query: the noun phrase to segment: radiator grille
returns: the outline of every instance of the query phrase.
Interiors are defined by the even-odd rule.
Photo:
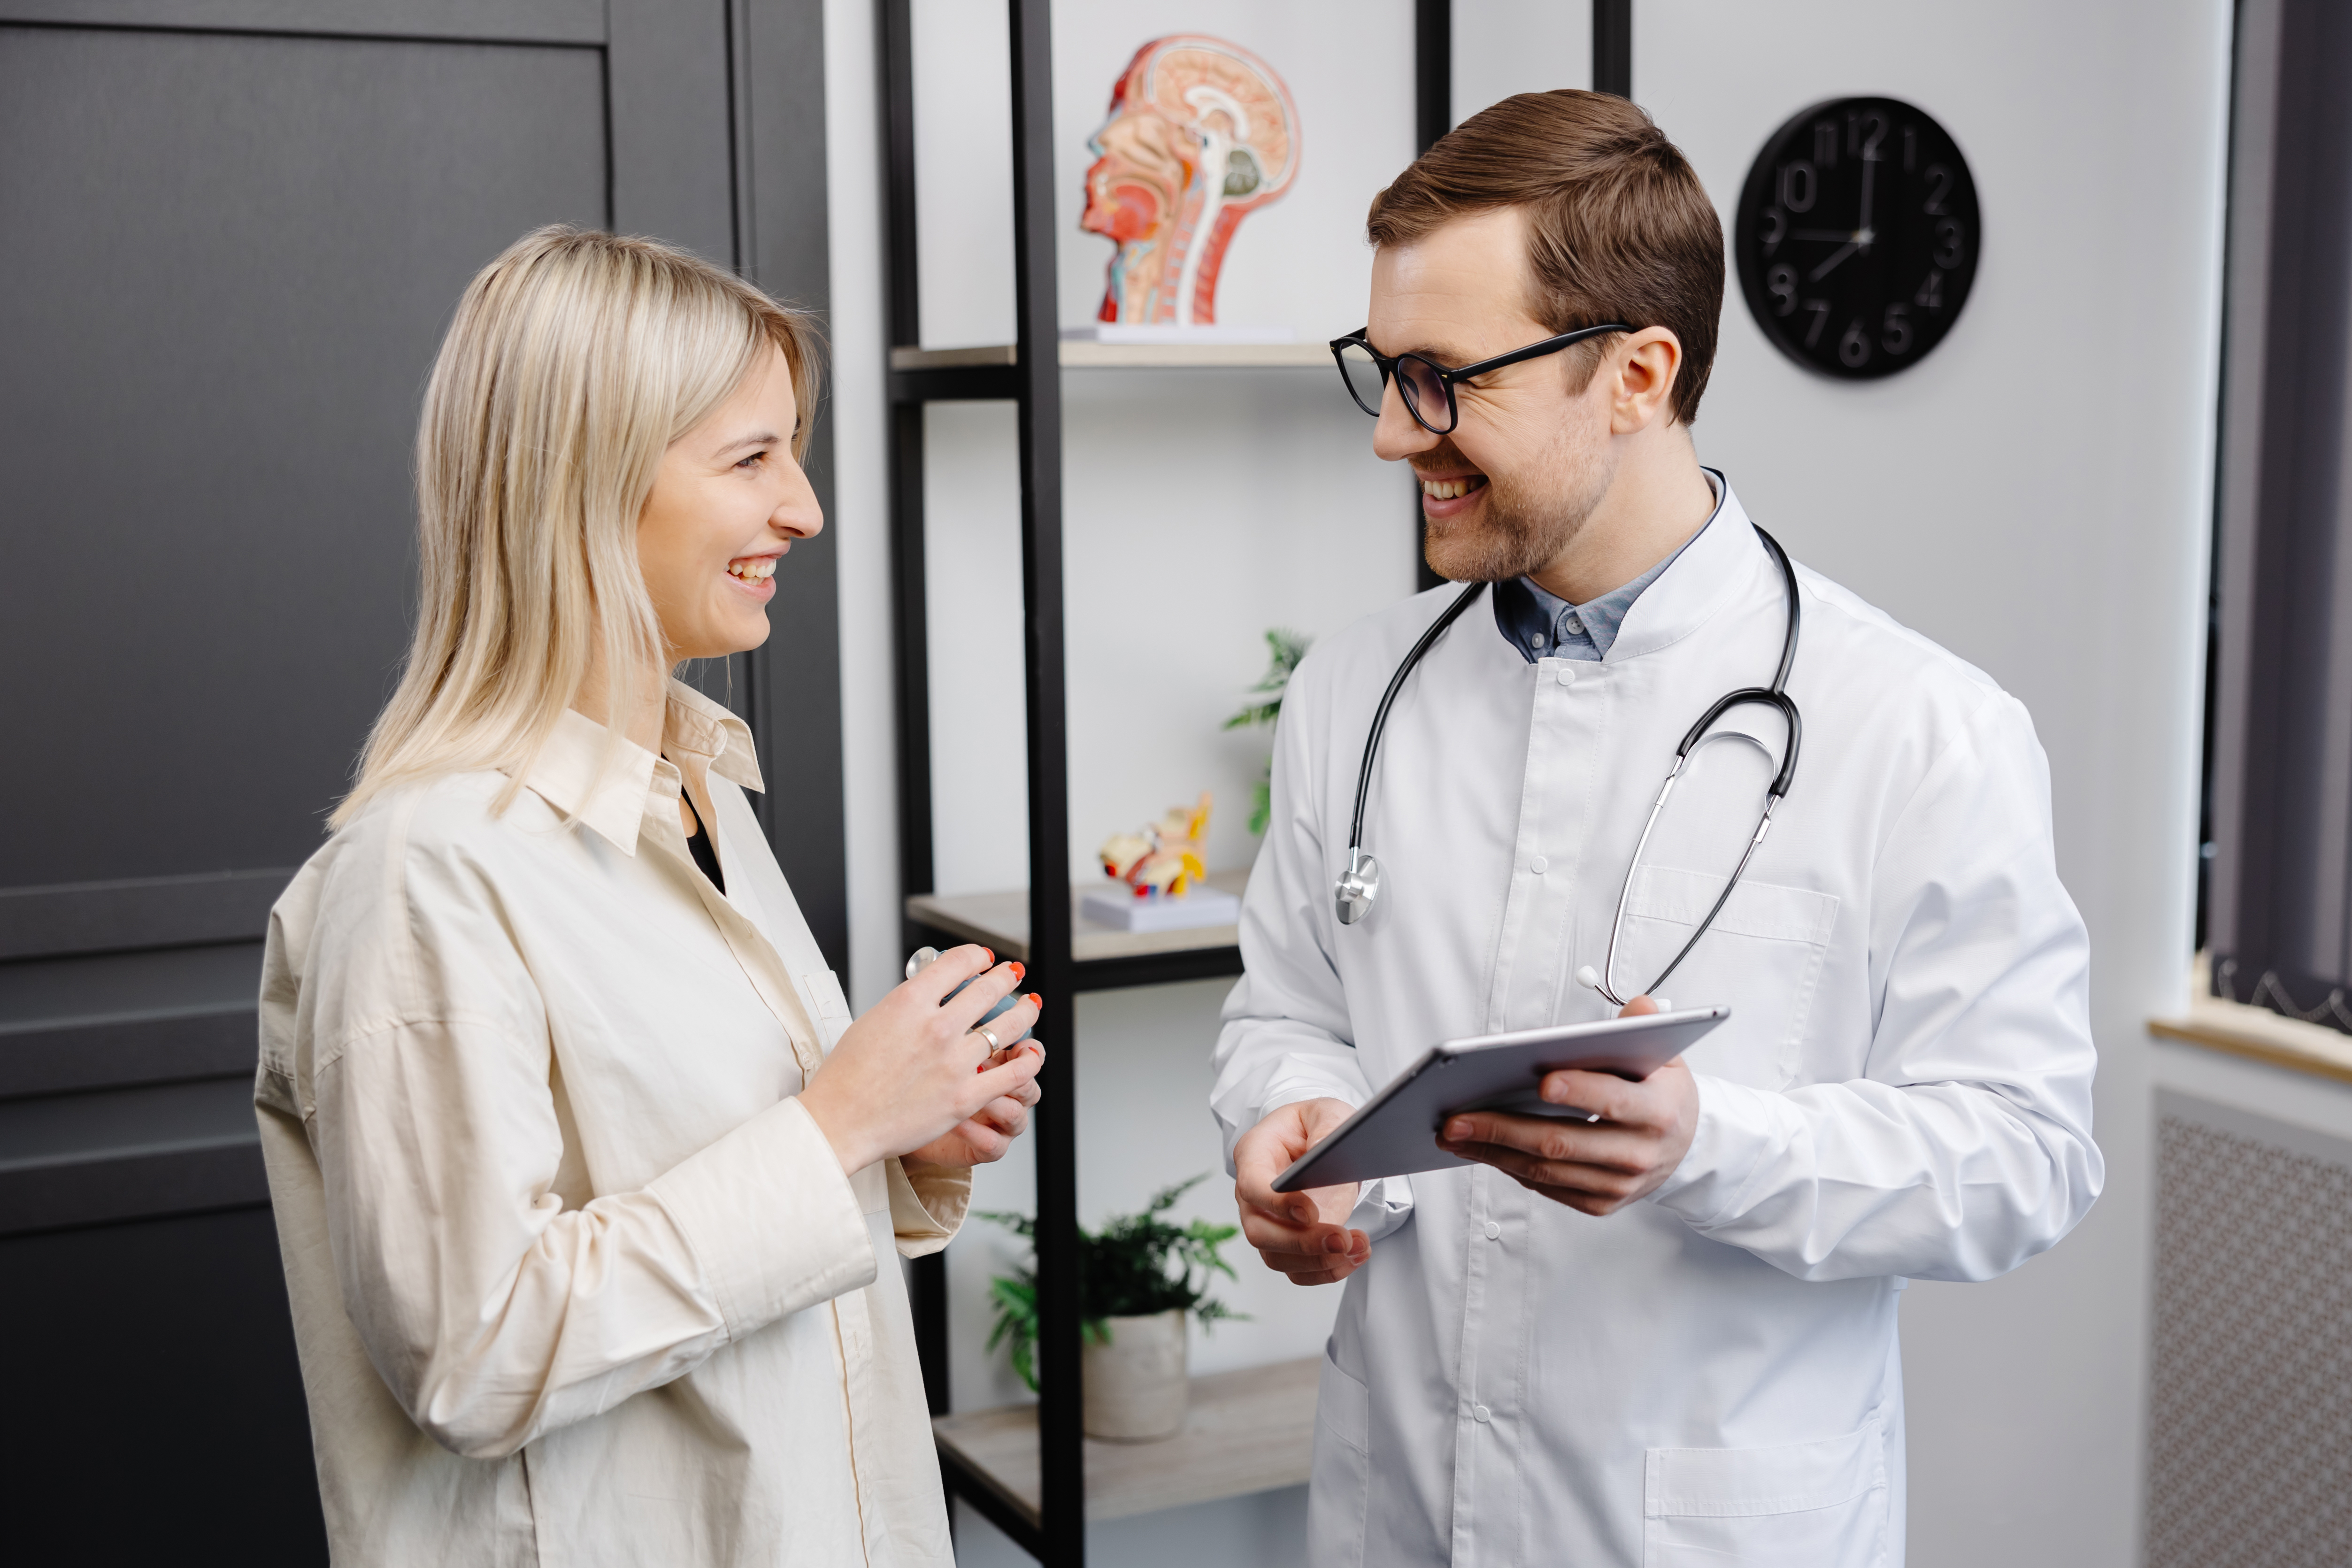
[[[2345,1568],[2352,1563],[2352,1167],[2168,1113],[2160,1118],[2147,1563],[2149,1568]]]

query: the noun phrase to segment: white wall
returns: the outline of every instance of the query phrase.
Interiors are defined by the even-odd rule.
[[[1704,458],[1727,468],[1748,509],[1805,560],[1990,672],[2029,706],[2051,761],[2061,868],[2094,935],[2094,1025],[2102,1055],[2097,1135],[2109,1162],[2108,1193],[2077,1234],[2045,1258],[1992,1286],[1917,1286],[1906,1298],[1914,1564],[2121,1564],[2137,1561],[2150,1185],[2149,1016],[2180,1005],[2190,932],[2230,7],[2223,0],[1982,0],[1966,7],[1822,0],[1643,0],[1636,13],[1634,92],[1689,155],[1728,221],[1750,158],[1780,121],[1820,98],[1873,92],[1916,101],[1953,132],[1974,168],[1986,226],[1982,264],[1962,319],[1930,359],[1886,382],[1846,385],[1804,373],[1767,345],[1732,286],[1718,364],[1696,432]]]
[[[2028,703],[2051,756],[2062,868],[2091,926],[2108,1194],[2080,1232],[2047,1258],[1990,1287],[1917,1286],[1906,1297],[1914,1563],[2121,1564],[2137,1560],[2150,1164],[2147,1016],[2179,1005],[2189,939],[2229,7],[2225,0],[1990,0],[1965,8],[1840,0],[1643,0],[1635,16],[1635,93],[1690,154],[1727,216],[1750,157],[1780,121],[1818,98],[1862,91],[1907,97],[1938,116],[1972,160],[1988,225],[1982,266],[1961,322],[1928,361],[1892,381],[1848,387],[1799,371],[1763,342],[1733,289],[1698,443],[1800,556],[1988,669]],[[1366,451],[1369,425],[1310,375],[1087,374],[1066,377],[1074,869],[1103,835],[1208,785],[1221,802],[1212,862],[1245,859],[1240,820],[1261,752],[1213,728],[1259,669],[1258,630],[1276,621],[1325,631],[1410,586],[1410,501]],[[1090,315],[1108,243],[1075,231],[1085,137],[1133,45],[1164,29],[1222,31],[1266,55],[1299,94],[1307,149],[1299,188],[1243,226],[1221,299],[1226,316],[1327,335],[1361,318],[1363,203],[1411,153],[1408,5],[1160,4],[1066,5],[1056,40],[1064,319]],[[855,996],[867,1005],[897,973],[870,5],[827,0],[841,549]],[[964,405],[931,414],[932,640],[942,887],[1016,886],[1024,869],[1010,411]],[[1011,336],[1009,188],[1002,6],[918,0],[926,241],[924,339],[935,347]],[[1079,1010],[1082,1211],[1089,1222],[1217,1159],[1202,1100],[1217,984],[1087,997]],[[1466,0],[1456,6],[1456,118],[1511,91],[1589,81],[1587,7]],[[1101,1561],[1295,1562],[1296,1493],[1097,1529]],[[1253,1281],[1235,1300],[1261,1318],[1194,1344],[1204,1366],[1244,1365],[1305,1352],[1329,1317],[1325,1298]],[[978,1359],[982,1277],[1012,1254],[979,1226],[952,1254],[960,1403],[1010,1397],[1004,1373]],[[1029,1170],[1016,1159],[983,1176],[982,1205],[1026,1208]],[[992,1531],[966,1525],[966,1562],[1018,1561]],[[1308,288],[1283,268],[1311,254],[1330,280]]]

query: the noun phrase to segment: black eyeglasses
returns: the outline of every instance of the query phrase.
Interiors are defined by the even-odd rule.
[[[1434,435],[1447,435],[1459,424],[1454,385],[1499,368],[1561,351],[1576,343],[1601,334],[1636,330],[1623,323],[1613,322],[1569,331],[1492,358],[1456,369],[1445,367],[1416,353],[1385,357],[1372,349],[1365,339],[1366,329],[1328,343],[1350,395],[1364,413],[1378,417],[1388,379],[1395,375],[1407,410],[1423,427]]]

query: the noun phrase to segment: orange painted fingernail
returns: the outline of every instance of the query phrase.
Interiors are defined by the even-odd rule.
[[[1025,999],[1031,1003],[1042,1008],[1042,998],[1037,993],[1025,993]]]
[[[1013,961],[1009,966],[1013,970],[1016,982],[1025,975],[1025,966],[1017,961]]]
[[[990,963],[992,967],[996,961],[992,950],[983,946],[982,951],[987,956]]]

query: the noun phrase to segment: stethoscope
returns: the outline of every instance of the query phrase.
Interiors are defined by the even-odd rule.
[[[1656,995],[1656,989],[1676,970],[1719,915],[1768,831],[1775,807],[1790,788],[1801,743],[1801,721],[1796,702],[1785,691],[1799,638],[1801,614],[1798,580],[1789,556],[1769,532],[1754,529],[1778,563],[1786,584],[1787,623],[1779,665],[1769,687],[1737,689],[1717,700],[1682,738],[1671,769],[1652,808],[1621,887],[1603,968],[1598,973],[1588,964],[1578,969],[1576,979],[1621,1007],[1628,1001],[1612,988],[1618,943],[1633,879],[1647,844],[1690,754],[1709,736],[1710,728],[1733,708],[1750,704],[1772,707],[1784,716],[1788,729],[1778,772],[1769,787],[1762,815],[1728,882],[1697,929],[1654,981],[1633,994]],[[1387,718],[1402,683],[1437,639],[1462,615],[1486,584],[1475,583],[1454,600],[1411,649],[1391,678],[1374,715],[1359,774],[1349,845],[1349,862],[1334,887],[1338,918],[1345,926],[1360,922],[1379,896],[1383,874],[1377,859],[1362,849],[1363,824],[1372,768]],[[1763,743],[1739,731],[1729,732],[1761,747]]]

